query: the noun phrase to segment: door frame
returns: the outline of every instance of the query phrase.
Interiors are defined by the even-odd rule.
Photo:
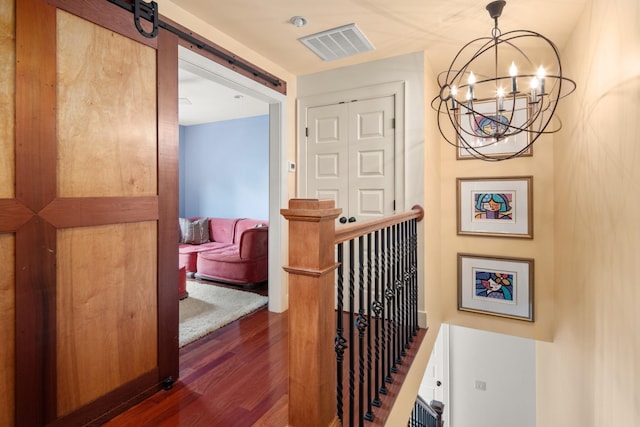
[[[298,165],[297,186],[300,197],[308,196],[307,191],[307,143],[308,139],[306,132],[308,125],[307,114],[309,108],[369,99],[394,96],[395,110],[394,161],[395,186],[394,190],[396,212],[405,210],[405,140],[405,101],[406,81],[401,81],[374,85],[327,93],[300,98],[297,102],[297,112],[298,154],[297,161]]]
[[[419,389],[419,395],[428,403],[427,397],[421,393],[424,386],[428,383],[434,383],[439,380],[442,382],[440,388],[436,388],[435,399],[441,401],[444,405],[443,421],[444,421],[443,427],[450,427],[450,409],[451,405],[450,392],[450,325],[447,323],[441,323],[432,351],[423,375]],[[435,362],[436,376],[431,376],[431,371]]]
[[[287,240],[280,209],[286,207],[287,184],[286,177],[286,149],[284,137],[286,126],[286,96],[214,61],[195,51],[181,45],[178,50],[178,60],[188,64],[189,70],[203,77],[240,92],[263,101],[269,104],[269,245],[268,250],[269,262],[268,275],[269,311],[281,313],[288,309],[288,295],[286,278],[281,267],[287,255]]]

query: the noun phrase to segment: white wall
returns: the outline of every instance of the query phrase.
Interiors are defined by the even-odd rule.
[[[534,340],[451,325],[449,334],[450,348],[450,420],[449,427],[536,427],[536,356]],[[476,390],[476,380],[486,383],[486,391]]]

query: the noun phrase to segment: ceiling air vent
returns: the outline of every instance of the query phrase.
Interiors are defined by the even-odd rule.
[[[373,46],[355,24],[350,24],[303,37],[298,39],[322,59],[328,61],[347,57],[373,50]]]

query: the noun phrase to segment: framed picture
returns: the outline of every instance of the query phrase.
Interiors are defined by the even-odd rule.
[[[479,235],[501,237],[533,238],[533,217],[532,189],[533,179],[530,175],[521,177],[465,178],[457,178],[457,235]]]
[[[515,127],[523,127],[527,122],[529,114],[529,99],[527,95],[515,97],[515,108],[513,98],[505,97],[502,109],[496,114],[496,99],[482,100],[473,102],[473,109],[477,114],[471,113],[463,103],[460,107],[457,122],[459,127],[457,130],[473,148],[483,155],[496,158],[505,157],[523,150],[529,142],[529,132],[520,132],[497,143],[496,139],[486,136],[500,123],[509,123]],[[457,151],[457,159],[461,160],[468,159],[476,159],[466,147],[459,147]],[[532,156],[532,150],[531,146],[519,156]]]
[[[493,257],[458,253],[458,309],[462,311],[468,311],[487,314],[534,322],[534,286],[534,259]]]

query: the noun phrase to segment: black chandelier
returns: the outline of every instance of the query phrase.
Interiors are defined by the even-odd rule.
[[[543,134],[558,132],[562,123],[554,115],[559,100],[573,92],[577,86],[574,81],[563,76],[558,49],[552,41],[540,34],[529,30],[515,30],[502,34],[498,27],[498,20],[506,3],[505,1],[494,1],[485,6],[495,24],[491,36],[478,38],[464,45],[454,58],[448,70],[438,75],[439,95],[432,100],[431,105],[438,112],[437,121],[440,132],[447,142],[456,147],[462,157],[475,158],[490,161],[501,161],[530,153],[532,144]],[[452,139],[442,127],[445,115],[456,132]]]

